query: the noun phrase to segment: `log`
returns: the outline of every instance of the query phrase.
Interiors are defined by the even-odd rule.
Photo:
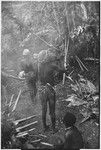
[[[33,122],[24,126],[16,128],[17,131],[18,129],[18,131],[31,125],[34,124],[38,123],[38,121],[34,121],[36,122]]]

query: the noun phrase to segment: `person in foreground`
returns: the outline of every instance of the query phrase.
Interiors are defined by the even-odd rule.
[[[55,149],[59,149],[70,150],[72,149],[75,150],[73,149],[78,150],[84,148],[84,144],[82,136],[80,132],[75,125],[76,121],[76,119],[75,115],[74,115],[71,113],[67,112],[64,117],[63,120],[63,122],[66,128],[65,131],[66,129],[66,133],[64,138],[65,138],[64,142],[59,142],[60,144],[55,146]]]

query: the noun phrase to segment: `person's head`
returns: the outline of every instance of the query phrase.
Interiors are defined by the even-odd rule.
[[[27,58],[32,54],[30,52],[29,49],[24,49],[23,54],[24,57]]]
[[[74,114],[67,112],[64,117],[63,120],[63,122],[66,128],[70,127],[74,125],[76,121],[76,118]]]
[[[38,58],[38,54],[34,53],[33,56],[33,57],[36,61]]]

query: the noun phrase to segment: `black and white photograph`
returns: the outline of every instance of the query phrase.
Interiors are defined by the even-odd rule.
[[[27,149],[66,150],[75,149],[79,150],[90,149],[100,149],[100,1],[33,1],[1,1],[1,149],[7,149],[5,150],[14,149],[23,150]]]

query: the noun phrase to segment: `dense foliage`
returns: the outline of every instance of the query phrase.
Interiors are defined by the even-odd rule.
[[[100,43],[100,2],[80,2],[82,1],[74,2],[68,2],[43,1],[36,2],[38,1],[2,1],[1,6],[2,29],[1,30],[1,55],[2,71],[12,75],[17,76],[20,70],[20,61],[22,57],[22,53],[25,48],[27,48],[33,53],[37,53],[37,54],[43,50],[47,50],[60,57],[64,55],[65,61],[63,62],[65,67],[67,67],[69,76],[66,76],[65,85],[60,84],[56,89],[57,97],[62,98],[61,102],[66,101],[65,106],[69,108],[73,108],[77,107],[80,113],[83,117],[87,117],[92,119],[92,115],[97,115],[93,119],[97,126],[99,125],[99,112],[99,75]],[[19,81],[8,77],[6,85],[2,85],[2,112],[7,111],[8,118],[11,107],[8,106],[13,94],[13,105],[15,102],[20,88],[23,94],[24,95],[28,89],[23,81]],[[2,114],[2,127],[5,128],[4,121],[6,116]],[[19,118],[18,112],[14,113],[13,117]],[[71,94],[68,98],[68,92],[66,91],[68,87]],[[7,144],[11,140],[12,132],[10,138],[8,135]],[[6,122],[10,125],[7,125],[9,129],[11,122]],[[3,137],[4,139],[6,135],[2,133]],[[22,100],[24,100],[23,97],[22,95]],[[28,99],[28,97],[25,98]]]
[[[5,61],[7,61],[9,57],[13,59],[13,57],[17,60],[13,65],[11,60],[10,63],[10,67],[16,66],[15,63],[19,64],[18,63],[18,57],[21,57],[21,53],[24,48],[28,48],[32,51],[36,53],[37,53],[43,49],[47,49],[49,48],[57,50],[61,50],[61,53],[65,53],[64,52],[65,43],[67,43],[69,37],[70,40],[69,45],[68,55],[67,59],[71,55],[75,56],[76,55],[80,55],[81,58],[82,57],[98,57],[99,59],[99,3],[97,2],[76,2],[78,3],[72,2],[2,2],[2,55],[3,55],[2,59],[3,59],[2,64],[7,64],[5,63],[3,58],[6,58]],[[82,56],[80,54],[84,53]]]

